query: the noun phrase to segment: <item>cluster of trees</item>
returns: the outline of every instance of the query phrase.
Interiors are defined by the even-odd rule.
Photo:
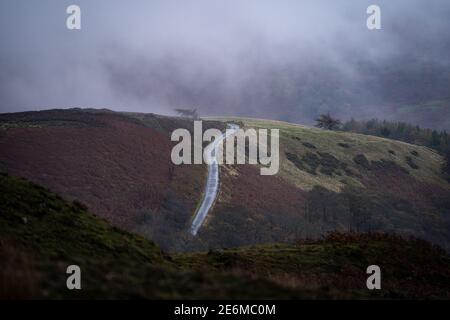
[[[374,119],[363,121],[357,121],[353,119],[346,122],[341,126],[341,130],[383,137],[406,142],[413,144],[425,146],[434,149],[444,157],[445,161],[442,168],[442,171],[450,181],[450,135],[445,131],[440,132],[436,130],[422,128],[418,126],[402,122],[391,122]]]
[[[425,146],[434,149],[444,157],[445,161],[442,168],[442,171],[450,181],[450,135],[445,131],[440,132],[436,130],[422,128],[418,126],[402,122],[391,122],[384,120],[373,119],[362,121],[352,120],[342,123],[339,119],[333,118],[329,113],[320,115],[316,120],[316,127],[331,130],[340,130],[383,137],[396,140],[402,141],[413,144]]]
[[[391,122],[374,119],[363,121],[357,121],[353,119],[342,124],[342,130],[347,131],[372,135],[398,140],[418,145],[426,146],[437,150],[439,153],[444,154],[450,149],[450,135],[445,131],[439,132],[436,130],[422,128],[418,126],[402,122]]]

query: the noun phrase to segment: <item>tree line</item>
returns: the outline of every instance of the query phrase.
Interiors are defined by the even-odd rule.
[[[360,121],[352,119],[343,123],[329,114],[322,114],[316,121],[316,126],[322,128],[330,130],[339,130],[377,136],[405,142],[417,145],[425,146],[435,150],[445,158],[445,161],[442,168],[443,172],[450,181],[450,136],[445,130],[441,131],[425,128],[407,123],[403,122],[390,122],[385,120],[373,119]]]

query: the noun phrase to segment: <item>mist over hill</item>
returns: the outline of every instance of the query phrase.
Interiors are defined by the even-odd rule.
[[[341,118],[377,118],[405,121],[439,129],[450,129],[450,36],[450,4],[446,1],[377,1],[382,11],[382,30],[369,31],[366,26],[366,9],[370,1],[221,1],[197,1],[193,3],[158,1],[137,1],[132,7],[118,1],[78,1],[83,13],[82,31],[72,32],[65,29],[65,5],[57,1],[46,0],[35,4],[4,1],[0,5],[1,34],[3,43],[0,52],[0,64],[3,71],[0,76],[1,112],[50,107],[91,106],[168,114],[176,107],[196,106],[202,115],[231,115],[288,120],[292,122],[309,123],[320,113],[329,112]]]

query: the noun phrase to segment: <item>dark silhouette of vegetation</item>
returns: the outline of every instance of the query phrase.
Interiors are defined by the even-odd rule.
[[[196,109],[175,109],[175,110],[180,116],[195,119],[193,120],[197,120],[199,117]]]
[[[442,168],[442,173],[447,176],[447,178],[450,182],[450,166],[448,160],[450,156],[450,139],[449,135],[445,130],[440,132],[430,129],[422,128],[418,126],[402,122],[394,122],[382,121],[377,119],[373,119],[365,121],[358,121],[353,119],[342,124],[342,130],[352,132],[373,135],[406,142],[409,143],[428,147],[433,149],[446,158],[446,160]],[[416,165],[414,163],[412,158],[408,158],[407,162],[412,168],[416,169]],[[393,150],[388,152],[395,154]],[[419,156],[419,154],[412,154],[415,156]]]
[[[409,143],[428,147],[433,149],[444,155],[450,148],[450,137],[446,131],[439,132],[435,130],[423,128],[418,126],[402,122],[391,122],[374,119],[363,121],[358,121],[353,119],[342,124],[342,130],[352,132],[384,137]]]
[[[340,128],[342,124],[340,120],[333,118],[329,113],[327,114],[321,114],[315,121],[317,122],[316,127],[317,127],[328,130],[336,130]]]
[[[365,169],[369,170],[370,169],[370,165],[368,159],[362,154],[357,154],[353,159],[354,162],[359,165]]]
[[[332,155],[328,153],[324,152],[320,152],[314,153],[308,151],[307,153],[300,158],[300,157],[295,154],[287,152],[285,157],[294,164],[298,168],[311,174],[316,175],[317,171],[320,165],[320,172],[326,175],[332,176],[334,174],[338,175],[342,175],[341,170],[345,172],[349,175],[352,175],[352,172],[348,169],[346,164],[340,161]]]
[[[302,144],[306,147],[310,149],[316,149],[316,146],[308,142],[303,142]]]
[[[407,164],[413,169],[417,169],[419,168],[412,158],[408,156],[405,159]]]

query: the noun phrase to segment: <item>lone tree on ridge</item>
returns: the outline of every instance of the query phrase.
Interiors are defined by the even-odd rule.
[[[328,113],[326,114],[321,114],[315,121],[317,122],[316,127],[322,128],[328,130],[336,130],[340,128],[342,124],[340,120],[334,118]]]
[[[196,109],[175,109],[175,110],[180,116],[194,119],[195,120],[199,119],[198,114]]]

